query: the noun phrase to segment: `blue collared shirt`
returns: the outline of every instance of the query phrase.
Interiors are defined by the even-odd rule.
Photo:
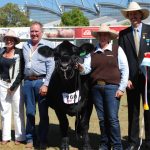
[[[54,70],[55,64],[54,57],[49,57],[47,58],[43,56],[38,53],[38,48],[45,45],[50,46],[48,47],[54,48],[54,44],[49,41],[42,39],[41,39],[38,45],[38,47],[33,53],[31,53],[32,47],[31,40],[27,41],[23,46],[23,52],[25,63],[24,75],[27,76],[38,75],[36,76],[41,75],[46,75],[44,82],[44,85],[48,86],[51,76]]]
[[[124,91],[125,91],[125,90],[127,86],[129,75],[129,71],[128,62],[125,54],[121,47],[119,45],[118,52],[118,65],[121,75],[121,79],[119,85],[119,90]],[[90,73],[92,69],[91,66],[91,57],[89,54],[84,60],[83,68],[84,68],[83,72],[80,73],[83,75]],[[97,51],[104,52],[106,49],[112,51],[112,45],[110,42],[109,44],[105,49],[101,49],[99,46],[99,44],[98,44],[94,53],[99,52]]]

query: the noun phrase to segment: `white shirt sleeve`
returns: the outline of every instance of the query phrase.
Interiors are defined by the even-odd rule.
[[[84,59],[84,63],[82,64],[83,68],[84,68],[82,72],[80,72],[81,75],[85,75],[91,72],[91,55],[89,53]]]
[[[121,80],[119,86],[119,90],[124,91],[125,91],[125,90],[127,86],[129,75],[129,70],[127,58],[122,48],[119,46],[118,51],[118,64],[121,75]]]

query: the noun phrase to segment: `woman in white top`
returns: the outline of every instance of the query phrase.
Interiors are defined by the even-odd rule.
[[[14,46],[19,43],[20,39],[16,36],[14,31],[10,30],[5,34],[4,38],[5,46],[3,49],[3,51],[0,55],[0,108],[2,119],[2,145],[7,144],[11,139],[11,123],[12,109],[13,111],[14,120],[15,136],[15,144],[21,144],[19,143],[25,141],[25,135],[24,114],[24,104],[23,99],[21,96],[20,86],[23,78],[23,73],[24,63],[22,51]]]
[[[86,74],[90,72],[90,75],[92,83],[92,90],[91,88],[93,100],[97,113],[98,116],[101,133],[101,138],[100,143],[99,150],[110,150],[111,148],[114,150],[123,150],[123,148],[121,142],[121,138],[120,127],[118,118],[118,114],[120,102],[120,100],[123,95],[127,85],[129,73],[129,71],[127,59],[125,54],[121,47],[118,46],[111,43],[111,40],[116,39],[118,35],[115,31],[111,30],[108,26],[103,24],[99,29],[98,31],[94,32],[92,32],[92,34],[98,41],[98,45],[97,43],[96,49],[91,55],[90,57],[85,58],[84,64],[83,65],[79,64],[78,66],[80,71],[81,71],[81,74]]]

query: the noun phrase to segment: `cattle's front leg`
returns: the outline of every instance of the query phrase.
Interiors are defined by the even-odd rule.
[[[55,110],[57,117],[58,117],[60,129],[62,138],[60,148],[60,150],[69,150],[69,143],[68,130],[69,124],[66,114],[62,112],[59,110]]]
[[[90,140],[88,132],[89,126],[89,122],[92,111],[93,105],[91,104],[89,105],[88,105],[84,108],[83,109],[81,113],[81,118],[79,124],[80,129],[82,132],[82,136],[83,144],[82,148],[83,146],[82,150],[90,150],[92,149],[90,144]]]

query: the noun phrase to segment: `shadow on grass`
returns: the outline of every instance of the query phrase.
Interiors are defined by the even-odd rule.
[[[123,148],[126,149],[128,147],[128,136],[124,136],[124,137],[122,137],[122,144],[123,144]],[[142,143],[140,148],[140,150],[150,150],[150,149],[147,148],[145,147],[145,140],[144,139],[142,139]],[[139,141],[139,145],[138,146],[140,145],[140,141]],[[140,140],[140,139],[139,139]],[[137,148],[138,149],[138,148]]]
[[[48,143],[48,147],[58,147],[58,148],[60,147],[61,139],[60,131],[59,126],[58,124],[50,124],[49,128]],[[69,145],[74,148],[79,149],[83,149],[81,148],[82,146],[82,140],[80,139],[77,140],[75,131],[73,129],[69,128]],[[93,149],[98,149],[99,140],[99,136],[98,134],[90,133],[89,132],[91,146],[95,148]],[[36,131],[38,131],[38,126],[36,126]]]
[[[60,147],[61,139],[60,131],[59,126],[58,124],[50,124],[49,126],[48,143],[48,147],[55,147],[59,148]],[[75,131],[73,129],[69,128],[69,136],[70,140],[69,144],[72,148],[73,146],[72,150],[74,149],[73,148],[81,150],[82,150],[82,140],[80,139],[77,140]],[[90,143],[93,150],[97,150],[99,146],[100,142],[100,134],[98,133],[99,134],[93,133],[89,133],[90,139]],[[127,136],[123,136],[125,137],[122,137],[122,142],[124,150],[127,146]],[[12,140],[14,141],[15,140],[14,131],[13,129],[11,132],[12,136]],[[0,129],[0,140],[2,140],[2,132]],[[38,127],[36,124],[36,132],[38,132]],[[38,144],[35,146],[38,147]],[[38,139],[37,142],[38,143],[39,143]]]
[[[61,138],[60,134],[59,125],[54,124],[50,124],[50,130],[49,134],[48,143],[50,147],[58,147],[60,146]],[[81,139],[77,140],[75,131],[73,129],[69,128],[69,133],[70,143],[69,143],[71,147],[78,148],[76,149],[80,149],[82,150],[82,141]],[[90,139],[90,143],[93,150],[98,150],[98,149],[100,142],[100,134],[98,133],[99,134],[93,133],[89,133]],[[122,139],[122,141],[123,149],[127,148],[128,143],[127,140],[127,136],[124,136]]]
[[[61,138],[60,134],[59,125],[55,124],[50,124],[49,132],[48,145],[50,147],[60,147]],[[69,136],[70,140],[69,145],[72,147],[76,148],[80,150],[82,150],[82,140],[80,139],[77,140],[75,131],[73,129],[69,128]],[[100,134],[98,133],[99,134],[93,133],[89,133],[90,139],[90,143],[93,150],[97,150],[99,146],[100,142]],[[127,148],[128,143],[127,140],[127,138],[129,137],[125,136],[123,138],[122,136],[122,141],[123,149]]]
[[[60,131],[59,126],[58,124],[50,124],[49,127],[48,143],[48,147],[58,147],[58,148],[60,147],[61,139]],[[82,150],[82,139],[78,139],[76,138],[76,134],[74,130],[70,128],[69,129],[69,144],[72,148],[73,150],[73,148],[81,150],[80,149]],[[90,143],[93,149],[98,149],[99,143],[99,137],[101,137],[97,134],[93,133],[89,133],[90,139]],[[36,131],[38,131],[38,126],[36,126]],[[38,145],[37,146],[38,148]]]
[[[59,126],[58,124],[50,124],[49,128],[49,132],[48,145],[50,147],[60,147],[61,139],[60,131]],[[80,139],[77,140],[75,131],[73,129],[69,128],[69,139],[70,137],[69,141],[70,139],[69,144],[70,146],[77,149],[82,150],[82,140]],[[93,150],[97,150],[99,146],[100,142],[100,134],[98,133],[99,134],[93,133],[89,133],[90,141],[91,146]],[[122,140],[123,148],[126,148],[127,146],[127,136],[123,137]]]

